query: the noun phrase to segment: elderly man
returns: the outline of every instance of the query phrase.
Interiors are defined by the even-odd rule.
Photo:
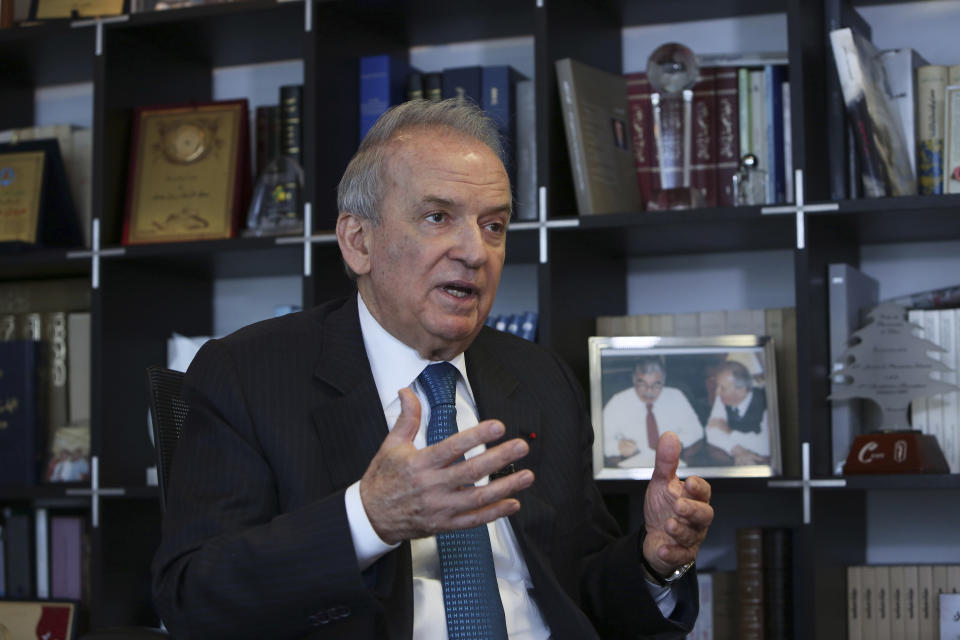
[[[708,442],[728,453],[737,465],[766,464],[770,462],[770,436],[767,426],[767,400],[764,388],[754,388],[752,376],[746,366],[736,361],[726,361],[717,369],[717,381],[716,396],[707,424],[706,434]]]
[[[188,372],[183,389],[190,411],[173,466],[162,543],[154,563],[154,599],[176,638],[510,638],[682,637],[697,616],[694,572],[683,572],[694,559],[713,516],[708,483],[696,477],[682,483],[675,475],[680,444],[670,433],[661,438],[656,474],[647,489],[644,529],[621,537],[591,478],[591,430],[581,392],[567,367],[547,350],[483,326],[499,284],[512,201],[495,128],[478,108],[468,105],[416,101],[390,110],[370,131],[340,181],[337,234],[344,261],[357,283],[358,295],[252,326],[203,347]]]
[[[636,363],[632,378],[634,385],[613,395],[603,408],[604,454],[607,463],[627,467],[653,467],[656,460],[657,444],[662,433],[669,430],[677,435],[683,447],[688,447],[703,438],[703,428],[695,411],[681,389],[665,386],[666,373],[664,364],[658,356],[640,358]]]

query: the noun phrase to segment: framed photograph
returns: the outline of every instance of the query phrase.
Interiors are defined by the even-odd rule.
[[[590,337],[589,344],[591,407],[595,435],[593,457],[596,479],[648,479],[652,476],[658,437],[668,430],[677,434],[683,446],[678,472],[681,477],[696,475],[704,477],[761,477],[779,475],[781,468],[776,373],[773,343],[769,337],[739,335],[710,337]]]
[[[49,640],[74,640],[77,614],[77,603],[70,601],[39,600],[35,601],[17,600],[0,600],[0,640],[18,640],[22,638],[43,638]]]
[[[123,233],[123,244],[193,241],[230,238],[235,236],[249,187],[249,155],[247,141],[247,101],[243,99],[210,103],[138,108],[135,113],[126,214]]]

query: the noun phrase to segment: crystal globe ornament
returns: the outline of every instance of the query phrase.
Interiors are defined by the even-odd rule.
[[[696,83],[699,73],[699,65],[693,52],[687,47],[678,43],[667,43],[657,48],[649,57],[647,67],[647,75],[650,83],[653,88],[668,95],[674,95],[692,87]]]

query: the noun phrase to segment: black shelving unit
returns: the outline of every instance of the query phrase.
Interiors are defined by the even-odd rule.
[[[90,627],[158,623],[149,598],[149,564],[160,530],[156,488],[147,487],[143,470],[154,463],[146,428],[145,366],[163,362],[165,340],[172,332],[204,336],[213,332],[212,293],[217,278],[274,275],[300,277],[305,307],[352,290],[329,234],[336,216],[335,187],[357,143],[358,56],[385,53],[404,55],[414,46],[520,36],[531,38],[535,71],[539,186],[545,190],[547,256],[541,255],[541,229],[535,224],[520,225],[508,235],[508,263],[536,266],[540,342],[558,351],[588,387],[586,340],[598,315],[626,314],[628,263],[633,258],[778,250],[792,252],[797,318],[798,388],[780,390],[799,396],[799,442],[810,442],[812,478],[830,478],[830,411],[826,399],[829,369],[826,264],[841,260],[857,266],[863,245],[960,239],[960,196],[832,201],[845,166],[843,145],[832,144],[823,124],[842,112],[832,73],[826,26],[833,20],[858,20],[854,8],[841,0],[720,1],[590,0],[361,0],[251,1],[133,15],[121,21],[73,23],[66,21],[0,31],[0,129],[32,125],[36,88],[66,82],[93,83],[94,172],[93,207],[104,249],[121,250],[99,257],[56,249],[0,254],[0,280],[12,281],[81,276],[92,283],[92,450],[99,460],[98,486],[110,492],[98,497],[71,495],[68,487],[0,488],[0,507],[63,499],[89,509],[98,500],[98,520],[92,530]],[[794,167],[803,170],[806,202],[837,202],[837,210],[805,215],[803,247],[798,247],[796,215],[765,213],[761,206],[652,213],[630,212],[577,219],[553,62],[569,56],[618,74],[623,68],[621,34],[625,27],[772,12],[787,13]],[[120,241],[126,191],[133,108],[147,105],[211,100],[214,68],[298,59],[303,62],[306,199],[311,205],[313,224],[307,239],[240,238],[231,240],[122,247]],[[960,489],[958,476],[851,476],[844,487],[814,489],[812,521],[801,521],[802,489],[771,487],[766,479],[718,479],[712,483],[718,505],[737,505],[738,517],[764,522],[769,505],[779,505],[775,522],[795,529],[794,634],[796,638],[844,638],[846,628],[843,567],[866,561],[866,494],[889,489],[920,491]],[[615,514],[626,526],[637,522],[644,482],[605,481],[601,487]],[[726,542],[740,521],[727,519],[720,507],[713,535]]]

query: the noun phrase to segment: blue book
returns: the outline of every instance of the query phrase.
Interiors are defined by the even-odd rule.
[[[767,155],[768,179],[767,201],[771,203],[785,202],[786,182],[784,148],[783,90],[782,85],[786,78],[786,67],[779,65],[768,65],[764,67],[766,96]]]
[[[41,445],[43,430],[39,422],[37,372],[43,343],[29,340],[0,342],[0,486],[32,486],[37,482],[43,449]]]
[[[360,57],[360,141],[364,137],[379,117],[391,107],[405,101],[409,74],[413,70],[405,59],[389,55],[376,55]]]
[[[495,328],[499,331],[507,332],[510,321],[512,316],[505,315],[501,315],[497,317]]]
[[[517,139],[517,104],[515,88],[516,83],[526,78],[513,68],[507,65],[483,66],[481,73],[482,94],[480,106],[496,122],[504,147],[504,156],[511,185],[516,192],[517,178],[516,173],[517,163],[516,159]]]
[[[469,66],[467,67],[446,68],[442,71],[442,99],[455,98],[467,99],[482,107],[482,76],[483,66]]]
[[[522,314],[511,314],[508,319],[507,324],[506,331],[511,334],[520,337],[520,326]]]
[[[534,311],[526,311],[522,316],[520,327],[520,337],[535,343],[538,320],[538,313]]]

